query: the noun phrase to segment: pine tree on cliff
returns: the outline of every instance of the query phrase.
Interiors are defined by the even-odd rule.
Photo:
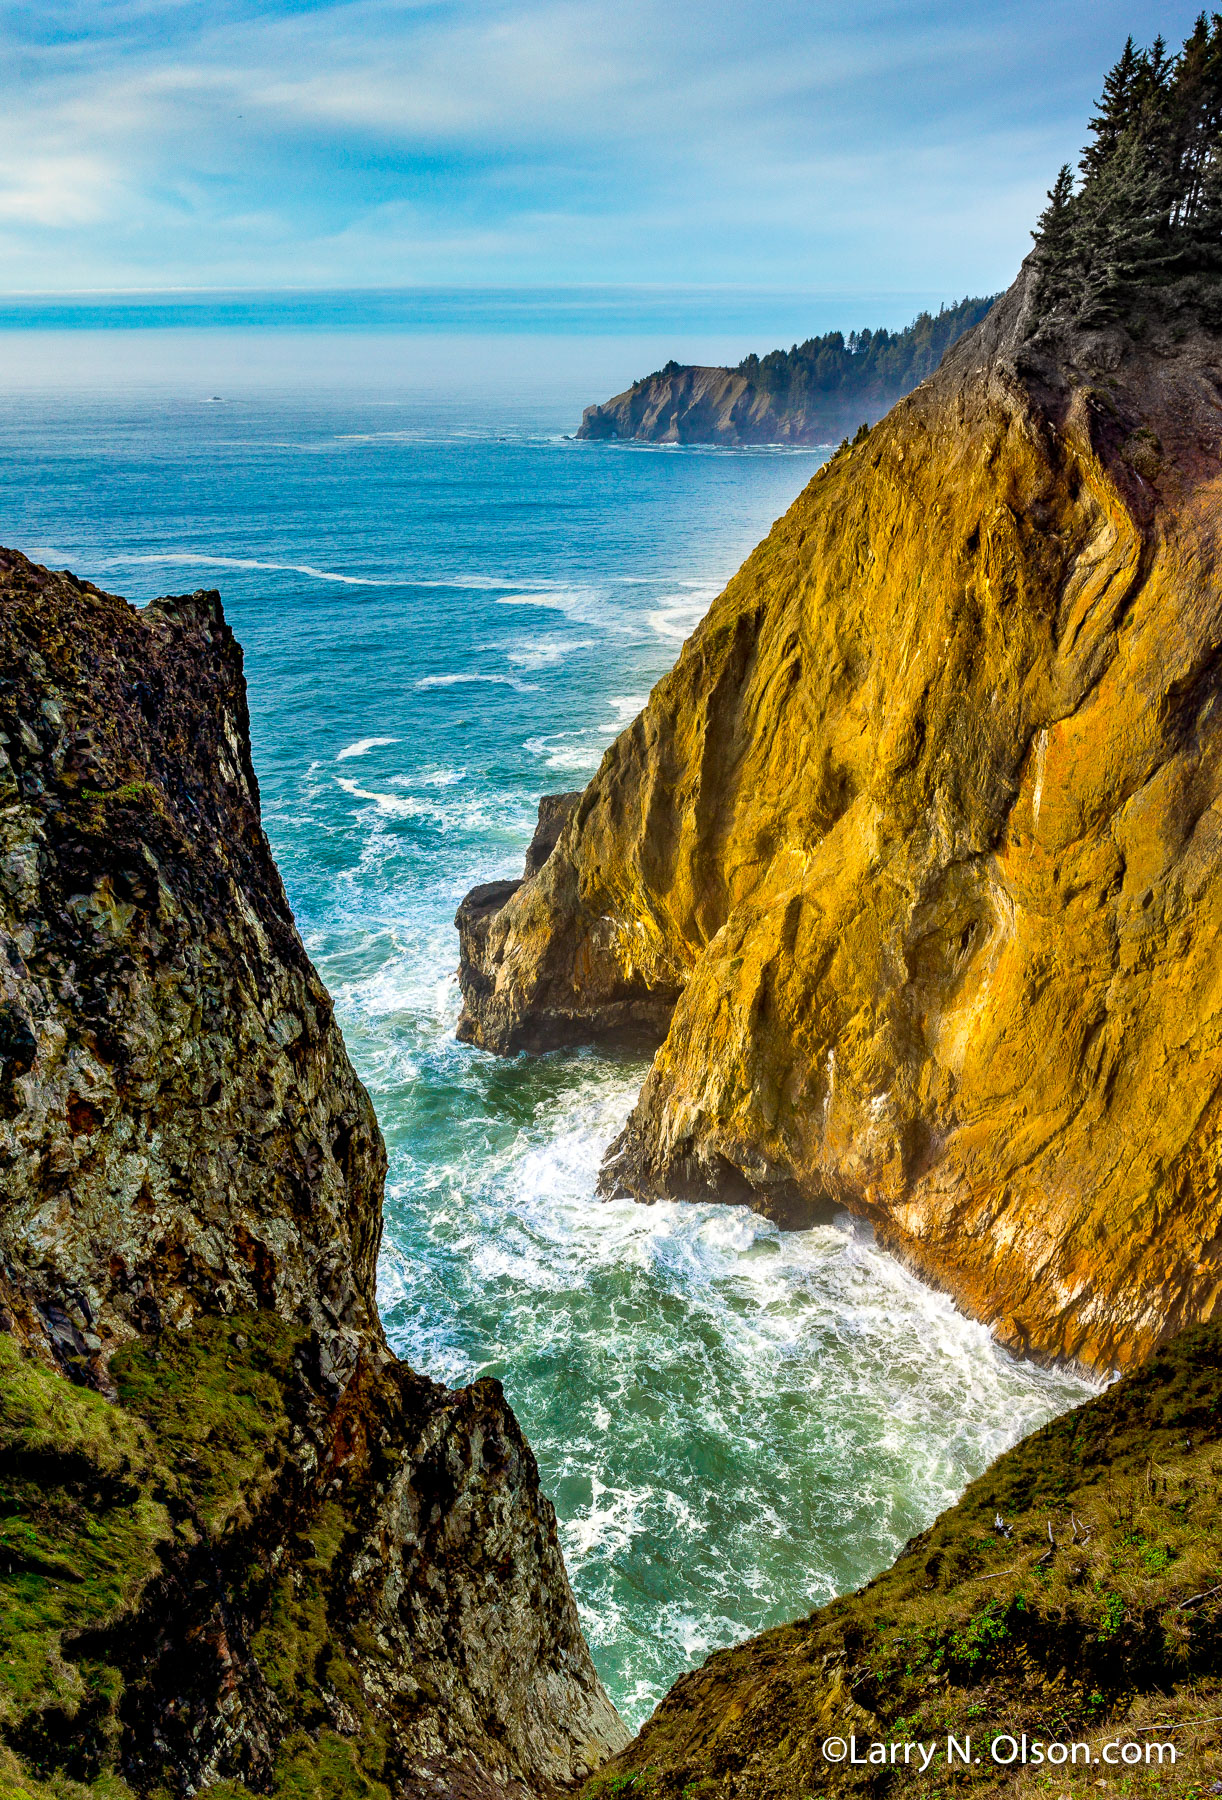
[[[1078,271],[1079,312],[1086,322],[1102,322],[1123,315],[1131,295],[1162,277],[1172,253],[1165,229],[1164,182],[1140,140],[1127,132],[1117,149],[1083,191],[1071,220]]]
[[[933,371],[949,345],[986,315],[995,297],[969,297],[953,306],[943,306],[936,316],[924,311],[903,332],[864,329],[845,336],[838,330],[793,346],[789,351],[774,350],[762,358],[750,354],[737,367],[762,393],[793,398],[831,394],[863,398],[866,407],[888,397],[897,398]]]
[[[1131,36],[1126,41],[1120,61],[1106,73],[1098,112],[1089,124],[1094,138],[1082,152],[1082,173],[1087,176],[1095,174],[1119,146],[1122,137],[1135,128],[1141,108],[1142,78],[1145,68],[1145,58],[1134,48]],[[1061,176],[1069,175],[1069,163],[1061,169]],[[1074,188],[1071,180],[1068,191]]]
[[[1034,236],[1039,246],[1040,267],[1049,282],[1064,275],[1074,259],[1074,231],[1073,216],[1074,180],[1070,164],[1064,164],[1047,196],[1049,204],[1039,218]]]
[[[1222,168],[1222,15],[1214,14],[1211,30],[1202,14],[1184,46],[1171,95],[1163,147],[1171,191],[1171,226],[1202,236],[1218,224],[1218,186]]]
[[[1202,307],[1211,317],[1222,313],[1222,300],[1216,278],[1222,270],[1222,15],[1201,16],[1178,54],[1170,56],[1161,37],[1147,51],[1136,51],[1131,38],[1108,75],[1080,164],[1082,183],[1076,192],[1068,167],[1062,169],[1035,234],[1040,310],[1092,325],[1120,318],[1133,325],[1152,310],[1187,304]]]

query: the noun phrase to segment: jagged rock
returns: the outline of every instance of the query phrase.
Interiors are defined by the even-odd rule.
[[[537,874],[553,851],[563,829],[581,797],[580,790],[541,797],[538,807],[538,819],[535,832],[527,851],[524,873],[526,877]]]
[[[681,982],[661,992],[644,991],[631,979],[631,954],[607,954],[597,926],[578,946],[548,947],[537,966],[532,966],[530,949],[515,939],[515,958],[528,972],[532,998],[529,1006],[519,1006],[512,972],[503,966],[501,928],[505,910],[523,884],[519,880],[479,884],[465,896],[455,917],[460,943],[459,980],[465,1001],[456,1032],[460,1039],[507,1054],[522,1050],[542,1050],[588,1038],[590,1005],[598,1011],[599,1033],[605,1039],[656,1045],[664,1038]],[[525,876],[547,886],[554,870],[562,876],[568,867],[553,855],[578,811],[581,794],[542,797],[539,808],[539,824],[527,855]],[[573,1009],[574,989],[567,971],[579,957],[585,998]],[[510,1013],[506,1013],[501,997],[508,988],[516,996]],[[565,907],[561,900],[554,910],[558,918]]]
[[[396,1362],[383,1341],[373,1294],[386,1154],[368,1098],[350,1065],[326,993],[299,940],[260,822],[239,650],[214,592],[158,601],[141,612],[67,574],[54,574],[0,551],[0,1731],[29,1770],[184,1795],[222,1779],[339,1796],[545,1794],[591,1771],[626,1735],[591,1666],[534,1460],[495,1381],[451,1393]]]
[[[0,733],[5,802],[0,818],[4,1099],[0,1160],[5,1198],[0,1233],[10,1325],[32,1349],[51,1347],[79,1378],[104,1383],[108,1355],[132,1333],[187,1323],[201,1310],[271,1306],[317,1329],[338,1381],[377,1324],[373,1290],[385,1156],[372,1108],[347,1059],[326,992],[305,956],[259,823],[240,653],[213,593],[155,602],[141,613],[67,575],[50,576],[9,551],[0,564]]]
[[[1029,270],[925,383],[817,476],[725,589],[639,717],[610,748],[545,865],[491,913],[469,958],[464,1035],[501,1053],[596,1038],[631,1017],[669,1031],[607,1173],[611,1185],[639,1196],[731,1197],[789,1211],[840,1203],[874,1221],[884,1240],[1019,1349],[1108,1368],[1137,1362],[1155,1343],[1215,1309],[1222,1286],[1218,1121],[1222,1100],[1222,1029],[1215,943],[1222,920],[1222,679],[1218,525],[1222,495],[1222,343],[1187,319],[1135,341],[1124,332],[1041,334]]]

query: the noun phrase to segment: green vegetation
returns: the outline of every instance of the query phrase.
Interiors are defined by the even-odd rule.
[[[186,1332],[166,1332],[154,1341],[140,1340],[117,1353],[111,1364],[123,1409],[146,1422],[154,1434],[166,1500],[191,1514],[197,1530],[219,1539],[239,1512],[248,1512],[271,1486],[285,1459],[290,1425],[286,1398],[293,1379],[293,1358],[305,1333],[270,1312],[230,1319],[204,1318]]]
[[[157,794],[155,786],[151,782],[139,780],[127,783],[110,790],[100,790],[85,786],[80,789],[81,798],[88,801],[112,801],[122,803],[134,803],[144,801],[155,801]]]
[[[111,1622],[158,1571],[158,1548],[173,1537],[172,1520],[155,1490],[153,1440],[141,1422],[21,1355],[12,1339],[0,1335],[0,1734],[6,1736],[23,1721],[54,1716],[83,1730],[88,1720],[103,1733],[111,1727],[117,1675],[102,1662],[65,1657],[64,1639]]]
[[[808,339],[786,351],[777,349],[761,357],[751,354],[737,366],[755,388],[793,407],[828,396],[847,403],[859,397],[865,405],[885,395],[900,397],[933,372],[952,343],[986,316],[996,296],[967,298],[934,314],[923,312],[905,329],[895,334],[884,329],[852,331],[847,338],[839,331]],[[681,365],[673,361],[657,374],[663,377],[680,372]]]
[[[61,1775],[54,1776],[47,1781],[38,1780],[9,1752],[0,1747],[0,1800],[135,1800],[131,1788],[118,1776],[107,1773],[88,1783],[80,1783]]]
[[[1169,55],[1161,36],[1149,50],[1138,51],[1130,38],[1108,77],[1079,167],[1081,179],[1077,185],[1068,164],[1061,169],[1035,233],[1039,307],[1087,325],[1138,324],[1146,313],[1179,305],[1196,305],[1212,325],[1222,323],[1222,88],[1222,14],[1201,15],[1178,55]]]
[[[0,1335],[0,1800],[127,1800],[133,1791],[120,1772],[124,1711],[157,1703],[157,1645],[171,1638],[183,1606],[209,1606],[222,1593],[225,1616],[248,1639],[262,1680],[292,1723],[266,1787],[275,1800],[389,1800],[379,1776],[393,1748],[384,1725],[368,1713],[357,1676],[328,1617],[329,1594],[350,1523],[333,1502],[298,1503],[289,1530],[290,1556],[269,1562],[260,1521],[282,1512],[300,1477],[291,1461],[299,1366],[309,1334],[269,1312],[198,1320],[191,1329],[128,1345],[111,1360],[120,1403],[68,1382]],[[345,1738],[334,1729],[320,1696],[324,1670],[326,1688],[357,1733]],[[229,1780],[209,1790],[216,1800],[246,1800],[248,1787]],[[178,1598],[164,1598],[168,1578]]]
[[[270,1800],[391,1800],[391,1790],[370,1771],[370,1745],[363,1736],[358,1745],[325,1728],[315,1738],[305,1731],[295,1732],[282,1746],[271,1788],[266,1791]],[[207,1789],[208,1800],[251,1800],[251,1792],[244,1784],[224,1781]]]

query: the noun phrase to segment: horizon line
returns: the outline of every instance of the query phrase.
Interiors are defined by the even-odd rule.
[[[467,293],[474,294],[675,294],[679,293],[774,296],[806,296],[825,299],[920,298],[935,291],[927,288],[835,288],[726,283],[631,283],[597,282],[540,284],[514,283],[452,283],[432,282],[353,285],[295,285],[202,287],[186,286],[0,290],[0,306],[9,302],[157,298],[216,298],[247,295],[346,295]]]

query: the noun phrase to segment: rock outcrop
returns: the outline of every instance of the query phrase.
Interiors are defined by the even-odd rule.
[[[716,601],[639,717],[611,747],[543,868],[484,912],[466,951],[467,1035],[500,1053],[595,1038],[631,1019],[667,1035],[605,1178],[634,1195],[744,1199],[790,1223],[840,1204],[873,1221],[887,1243],[1020,1350],[1108,1369],[1136,1364],[1159,1342],[1214,1312],[1222,1286],[1222,992],[1216,946],[1222,915],[1222,581],[1222,342],[1184,318],[1144,335],[1050,327],[1034,313],[1030,269],[930,379],[817,475]]]
[[[103,1781],[107,1795],[274,1792],[325,1796],[546,1795],[591,1771],[626,1735],[591,1666],[535,1463],[496,1381],[449,1392],[395,1361],[382,1337],[373,1296],[385,1155],[372,1108],[347,1058],[328,997],[300,941],[260,824],[239,651],[214,592],[158,601],[141,612],[68,574],[54,574],[0,551],[0,1731],[8,1791],[42,1794],[41,1780]]]
[[[571,984],[563,974],[552,990],[542,969],[526,1015],[504,1016],[495,970],[499,956],[489,937],[502,910],[524,885],[522,880],[480,884],[466,894],[455,917],[460,943],[459,980],[465,1001],[456,1032],[460,1040],[505,1053],[526,1049],[538,1051],[589,1039],[591,1005],[597,1013],[600,1039],[654,1047],[664,1039],[681,983],[664,992],[644,991],[625,978],[617,960],[590,957],[588,944],[572,947],[573,955],[583,957],[585,991],[582,1003],[574,1008]],[[546,865],[582,797],[580,792],[543,796],[539,804],[539,822],[527,852],[524,880],[538,874]]]
[[[803,1619],[717,1653],[676,1683],[631,1746],[588,1785],[586,1800],[630,1793],[637,1800],[789,1800],[806,1795],[928,1795],[931,1791],[1029,1795],[1112,1792],[1189,1796],[1217,1792],[1222,1774],[1222,1588],[1219,1584],[1217,1528],[1222,1427],[1222,1329],[1216,1323],[1190,1331],[1098,1398],[1035,1433],[1003,1456],[878,1579]]]

